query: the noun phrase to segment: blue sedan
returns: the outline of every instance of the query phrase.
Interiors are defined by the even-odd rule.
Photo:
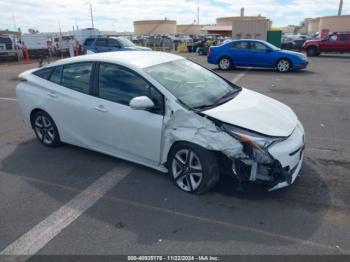
[[[292,51],[282,50],[265,41],[250,39],[242,39],[240,40],[233,40],[220,46],[214,46],[209,49],[208,56],[208,63],[214,64],[218,65],[220,70],[229,70],[235,66],[244,67],[250,67],[273,68],[280,72],[287,72],[291,70],[303,69],[307,67],[308,63],[307,57],[304,54]]]

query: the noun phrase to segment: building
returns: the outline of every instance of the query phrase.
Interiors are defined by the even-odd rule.
[[[346,31],[350,31],[350,15],[342,15],[340,16],[328,16],[320,17],[313,19],[309,22],[308,28],[308,32],[309,34],[313,34],[317,32],[326,34],[328,32]]]
[[[252,33],[252,28],[257,27],[261,27],[261,25],[266,25],[266,31],[271,28],[272,22],[265,17],[261,16],[233,16],[231,17],[221,17],[216,19],[216,25],[203,26],[202,30],[206,33],[209,34],[219,34],[225,36],[236,38],[241,38],[246,36],[250,36],[256,38],[252,35],[260,35],[260,33]],[[243,32],[245,31],[244,27],[249,27],[249,32]],[[263,35],[267,35],[264,32]]]
[[[143,20],[135,21],[133,22],[134,26],[134,34],[137,35],[148,35],[165,34],[167,35],[176,34],[176,21],[174,20],[162,19],[164,20]]]
[[[200,34],[202,33],[201,28],[202,30],[202,25],[194,24],[182,24],[180,25],[176,25],[176,32],[177,34],[194,35]]]

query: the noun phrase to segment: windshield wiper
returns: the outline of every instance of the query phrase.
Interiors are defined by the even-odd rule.
[[[210,104],[206,104],[194,107],[194,109],[199,110],[208,109],[213,108],[217,106],[225,103],[234,98],[235,96],[240,90],[235,90],[237,91],[231,91],[226,94],[219,99],[214,103]]]

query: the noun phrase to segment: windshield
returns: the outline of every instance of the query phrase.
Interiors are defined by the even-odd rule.
[[[119,37],[117,38],[118,40],[122,45],[122,46],[127,47],[131,47],[135,46],[135,44],[131,42],[131,41],[124,37]]]
[[[233,98],[233,95],[237,93],[237,91],[242,90],[238,87],[230,84],[215,74],[204,68],[186,59],[182,59],[145,68],[144,71],[166,88],[183,103],[192,108],[196,108],[213,107],[226,101]]]

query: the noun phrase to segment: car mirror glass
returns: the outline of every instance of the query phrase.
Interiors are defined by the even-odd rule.
[[[138,96],[140,97],[135,97],[130,100],[129,105],[132,109],[138,110],[142,110],[154,108],[154,106],[155,106],[153,102],[149,97],[145,96]]]

